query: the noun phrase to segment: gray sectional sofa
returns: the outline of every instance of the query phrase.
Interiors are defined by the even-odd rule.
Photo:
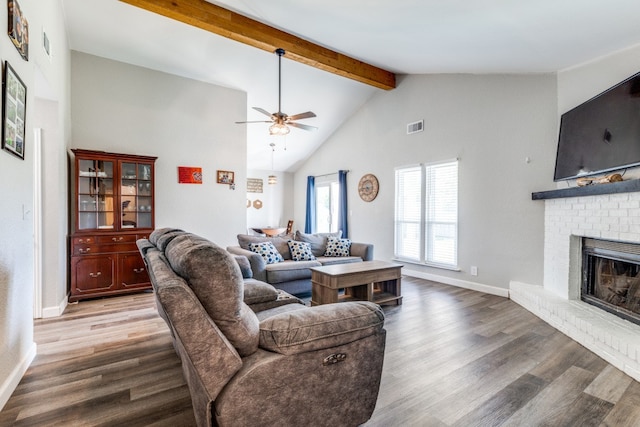
[[[180,230],[164,228],[156,230],[147,238],[136,241],[151,279],[159,312],[169,327],[191,395],[197,426],[357,426],[367,421],[375,408],[383,363],[385,343],[384,314],[378,305],[368,302],[349,302],[308,307],[296,298],[257,279],[243,279],[242,257],[236,258],[227,251],[201,237]]]
[[[237,237],[239,245],[227,247],[228,251],[233,254],[245,256],[250,262],[253,278],[270,284],[293,295],[309,294],[311,290],[311,273],[310,268],[325,265],[369,261],[373,259],[373,252],[374,248],[372,244],[351,242],[349,256],[324,256],[328,237],[340,237],[340,233],[324,233],[308,234],[297,231],[292,234],[281,236],[271,237],[240,234]],[[249,244],[271,241],[285,261],[268,264],[262,256],[250,250]],[[308,243],[316,260],[306,261],[294,261],[291,256],[288,244],[289,240]]]

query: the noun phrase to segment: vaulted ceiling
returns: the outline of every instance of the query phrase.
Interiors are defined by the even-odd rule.
[[[499,0],[399,0],[394,2],[374,0],[337,1],[273,0],[267,2],[221,0],[209,2],[272,28],[311,43],[317,47],[395,74],[456,73],[542,73],[555,72],[640,43],[640,2],[633,0],[604,1],[600,0],[539,0],[535,2]],[[248,102],[247,120],[264,120],[265,116],[250,108],[255,105],[271,112],[277,111],[277,56],[270,52],[186,23],[118,0],[62,0],[71,49],[107,58],[245,91]],[[300,122],[320,128],[315,133],[294,129],[287,137],[287,151],[277,151],[275,169],[293,171],[347,119],[376,92],[384,90],[348,76],[339,75],[318,64],[302,63],[284,56],[282,68],[282,110],[289,115],[310,110],[319,116]],[[271,169],[271,161],[267,123],[247,125],[248,169]],[[182,0],[125,0],[134,3],[182,5]]]

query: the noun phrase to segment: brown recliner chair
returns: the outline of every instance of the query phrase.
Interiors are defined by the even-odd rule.
[[[138,245],[145,261],[153,284],[160,314],[169,325],[190,391],[198,426],[356,426],[368,421],[374,409],[379,389],[385,343],[384,314],[378,305],[368,302],[353,302],[307,307],[294,298],[288,299],[269,285],[261,282],[251,288],[251,306],[246,303],[248,297],[238,263],[227,251],[200,237],[174,229],[160,229],[151,234],[149,240],[139,240]],[[257,291],[263,284],[264,292]]]

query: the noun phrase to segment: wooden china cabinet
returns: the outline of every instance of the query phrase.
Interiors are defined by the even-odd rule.
[[[150,280],[136,244],[137,239],[148,237],[154,228],[154,166],[156,157],[119,154],[72,148],[72,184],[71,217],[72,233],[70,237],[70,301],[139,291],[151,288]]]

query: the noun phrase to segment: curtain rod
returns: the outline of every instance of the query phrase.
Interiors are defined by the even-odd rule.
[[[319,175],[315,175],[314,178],[316,178],[328,176],[336,174],[338,174],[339,171],[331,173],[330,173]],[[349,171],[351,170],[346,170],[347,173],[351,172]]]

